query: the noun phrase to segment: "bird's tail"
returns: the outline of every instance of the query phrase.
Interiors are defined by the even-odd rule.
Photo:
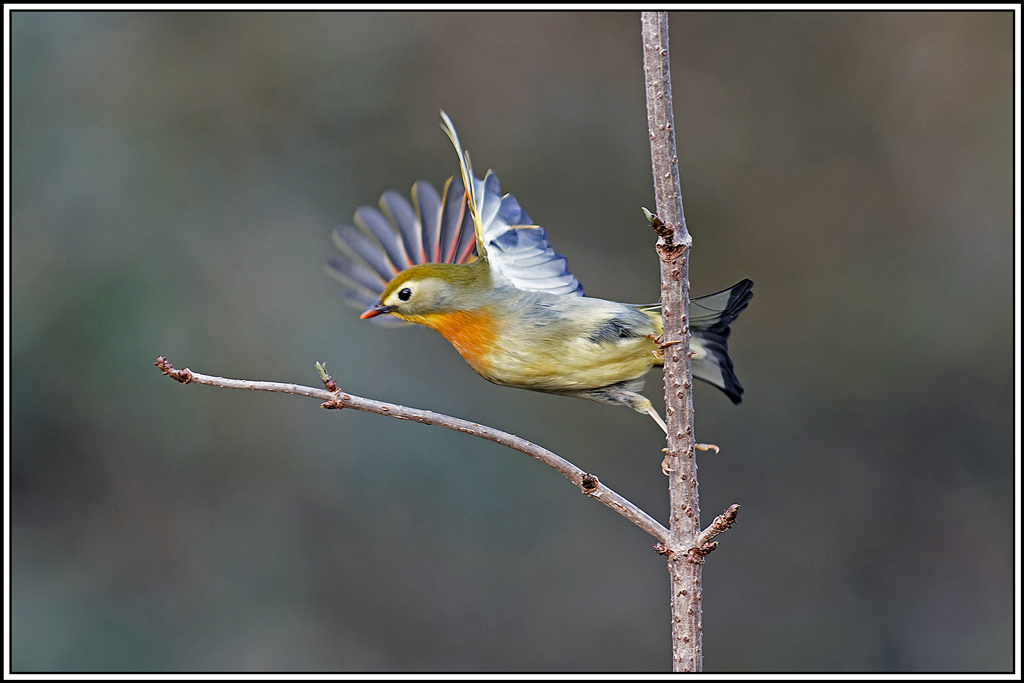
[[[751,280],[746,279],[727,289],[691,300],[689,305],[691,340],[691,352],[695,354],[691,361],[691,370],[694,377],[718,387],[736,404],[741,402],[744,390],[733,369],[733,363],[728,354],[727,342],[730,332],[730,325],[747,306],[753,295]],[[643,311],[654,319],[660,331],[661,325],[661,304],[640,307]]]

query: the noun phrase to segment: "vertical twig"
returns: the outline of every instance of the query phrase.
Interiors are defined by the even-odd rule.
[[[673,119],[669,60],[667,12],[642,12],[642,33],[647,107],[657,213],[665,224],[655,226],[659,234],[657,249],[660,259],[664,354],[664,370],[670,498],[670,542],[666,550],[671,580],[673,672],[702,671],[701,571],[703,555],[696,546],[700,530],[692,404],[692,380],[689,349],[688,308],[688,254],[692,239],[686,230],[679,182]]]

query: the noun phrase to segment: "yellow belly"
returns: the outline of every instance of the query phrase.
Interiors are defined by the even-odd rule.
[[[545,391],[567,391],[598,388],[639,377],[646,373],[657,360],[652,352],[657,348],[651,339],[644,338],[623,340],[617,343],[594,343],[583,338],[547,341],[534,340],[531,344],[506,344],[504,339],[498,339],[486,357],[486,372],[476,370],[489,380],[499,384]]]
[[[650,337],[636,337],[598,342],[589,339],[568,322],[547,328],[546,334],[539,334],[521,323],[521,318],[508,315],[496,315],[489,306],[469,311],[460,311],[402,317],[406,320],[428,326],[442,334],[479,375],[496,384],[542,391],[561,392],[600,388],[643,376],[658,360],[653,353],[657,347]]]

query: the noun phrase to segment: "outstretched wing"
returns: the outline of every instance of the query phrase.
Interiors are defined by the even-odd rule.
[[[511,194],[501,195],[498,177],[490,170],[482,181],[473,177],[468,153],[459,152],[461,175],[447,181],[440,195],[428,181],[420,180],[413,185],[410,202],[391,189],[380,197],[379,210],[364,205],[355,212],[354,225],[341,225],[334,230],[333,241],[341,252],[327,260],[328,273],[341,282],[344,299],[362,310],[377,303],[387,283],[402,270],[423,263],[467,263],[475,257],[486,258],[494,276],[522,289],[582,296],[582,286],[568,270],[566,258],[551,249],[543,228],[537,227]],[[459,150],[458,137],[447,115],[442,111],[446,132]],[[379,316],[373,319],[383,324],[405,324],[393,316]]]
[[[568,269],[566,257],[554,252],[547,240],[546,231],[531,220],[511,194],[501,195],[498,177],[490,170],[482,181],[474,177],[468,152],[462,149],[455,129],[448,115],[442,110],[443,128],[455,147],[459,157],[463,185],[469,189],[466,194],[466,207],[472,219],[476,236],[476,249],[478,256],[487,260],[493,274],[521,289],[543,291],[558,294],[583,296],[583,288]]]
[[[354,225],[341,225],[334,230],[332,238],[340,253],[328,259],[327,272],[342,284],[342,294],[353,306],[364,309],[377,303],[387,283],[397,274],[410,266],[425,263],[465,263],[472,259],[475,249],[474,230],[471,217],[466,209],[466,194],[461,180],[453,178],[446,183],[441,196],[428,181],[420,180],[413,185],[411,193],[412,204],[395,191],[388,190],[380,197],[380,210],[367,206],[359,207],[354,216]],[[405,324],[393,316],[378,316],[380,324]]]

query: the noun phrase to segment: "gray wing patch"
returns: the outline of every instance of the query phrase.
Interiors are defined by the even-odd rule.
[[[601,325],[597,328],[588,336],[588,340],[594,343],[617,342],[623,339],[637,338],[643,336],[635,330],[634,325],[628,321],[620,318],[612,318]]]

